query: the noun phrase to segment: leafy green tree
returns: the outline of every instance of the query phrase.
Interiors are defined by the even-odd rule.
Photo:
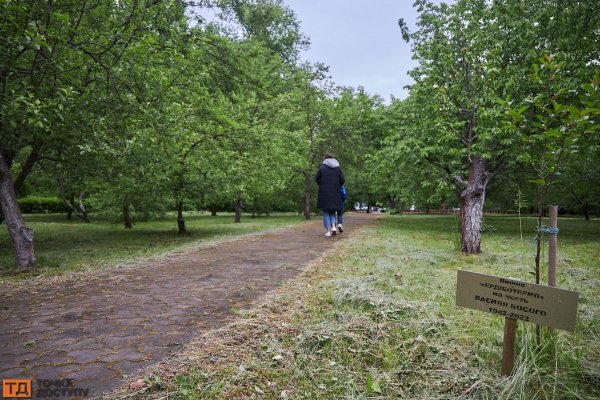
[[[580,151],[581,144],[585,142],[586,136],[596,135],[600,128],[600,94],[597,81],[591,84],[586,84],[581,88],[573,88],[568,80],[563,81],[561,71],[565,62],[557,62],[548,55],[544,55],[539,64],[534,64],[534,71],[531,77],[535,88],[529,97],[524,100],[522,105],[517,109],[510,107],[510,102],[506,102],[509,123],[515,126],[521,134],[519,138],[519,143],[522,150],[520,157],[521,162],[531,168],[533,177],[531,182],[537,185],[538,221],[536,264],[536,283],[540,283],[540,265],[542,222],[545,199],[549,188],[565,164],[576,153]]]
[[[428,165],[436,170],[438,175],[437,181],[444,181],[453,185],[460,199],[461,250],[467,254],[480,253],[482,214],[487,185],[495,173],[504,167],[506,150],[502,143],[501,132],[495,122],[497,110],[493,103],[494,94],[491,90],[492,77],[487,69],[487,55],[492,38],[487,33],[494,19],[485,1],[459,1],[451,6],[444,3],[437,5],[427,1],[416,1],[419,12],[418,30],[408,36],[413,44],[414,58],[419,61],[419,66],[410,72],[415,82],[410,91],[411,103],[411,113],[416,117],[404,134],[399,149],[402,158],[419,165]]]
[[[415,144],[413,137],[415,131],[427,128],[421,126],[427,123],[423,121],[422,108],[413,96],[403,101],[395,100],[387,108],[383,116],[385,129],[387,135],[381,147],[369,160],[369,167],[371,179],[396,210],[402,211],[414,205],[418,208],[438,207],[441,202],[451,203],[455,206],[454,198],[455,188],[450,176],[443,175],[440,179],[440,166],[429,167],[429,160],[423,160],[420,151],[411,147]]]
[[[77,110],[88,106],[81,101],[91,92],[106,95],[117,78],[115,73],[124,53],[129,46],[155,29],[159,30],[173,18],[180,18],[183,14],[182,4],[175,2],[165,4],[149,1],[123,1],[95,0],[97,1],[76,3],[65,1],[0,2],[2,17],[0,33],[5,40],[1,41],[0,96],[0,201],[16,253],[16,265],[19,270],[32,270],[35,266],[35,256],[33,248],[33,232],[25,226],[16,203],[16,197],[35,163],[42,158],[59,158],[64,147],[73,144],[82,145],[90,130],[83,132],[72,130],[65,122],[66,110]],[[19,167],[13,184],[11,170]]]
[[[332,141],[331,146],[342,165],[346,178],[346,185],[352,199],[374,205],[378,200],[382,200],[382,196],[378,192],[378,186],[372,174],[372,168],[368,164],[368,155],[372,154],[380,148],[385,132],[384,128],[385,120],[383,113],[384,108],[382,99],[378,96],[370,96],[360,86],[356,91],[352,88],[339,88],[336,96],[333,100],[333,105],[331,115],[331,121],[328,128],[331,132]]]
[[[293,182],[298,182],[298,187],[302,187],[301,201],[303,214],[306,219],[310,219],[314,188],[315,184],[314,179],[317,167],[326,151],[329,150],[328,144],[332,143],[325,128],[326,122],[330,115],[331,102],[328,96],[331,90],[327,75],[327,67],[321,64],[314,65],[304,64],[298,68],[294,68],[288,76],[286,92],[281,96],[282,104],[287,104],[278,114],[279,123],[287,133],[285,138],[288,155],[288,164],[293,172]],[[297,178],[301,179],[300,183]]]
[[[241,27],[243,37],[260,43],[266,48],[280,57],[291,65],[297,61],[299,50],[308,46],[308,40],[300,31],[299,23],[293,11],[284,5],[283,0],[223,0],[219,4],[228,20]]]
[[[583,142],[579,151],[573,155],[560,174],[556,176],[556,184],[550,188],[549,199],[554,204],[559,204],[565,206],[571,211],[577,211],[581,213],[586,220],[590,220],[590,215],[595,209],[597,214],[600,209],[600,170],[597,165],[600,165],[600,147],[599,143],[600,135],[596,134],[592,138]]]
[[[525,3],[517,0],[504,2],[488,2],[481,0],[460,0],[451,5],[423,0],[415,2],[420,14],[417,31],[409,33],[403,20],[399,22],[404,36],[412,42],[414,55],[419,64],[410,74],[415,79],[405,109],[410,117],[396,139],[398,157],[410,164],[427,165],[432,169],[418,180],[437,192],[451,184],[460,201],[461,250],[468,254],[480,252],[482,212],[488,186],[498,175],[508,173],[521,165],[518,157],[528,151],[520,146],[518,133],[502,127],[502,110],[496,102],[497,98],[525,99],[533,89],[533,83],[522,78],[530,73],[530,66],[538,59],[540,50],[546,48],[561,54],[567,54],[566,59],[578,61],[569,66],[569,78],[573,88],[584,78],[588,78],[598,50],[597,36],[593,33],[598,27],[597,6],[585,1],[565,7],[565,2],[554,1],[537,4]],[[567,43],[576,37],[581,40],[569,48]]]

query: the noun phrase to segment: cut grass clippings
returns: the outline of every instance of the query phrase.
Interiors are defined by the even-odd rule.
[[[467,257],[456,252],[453,216],[388,216],[378,225],[355,232],[351,239],[338,243],[326,258],[309,266],[305,273],[270,295],[255,309],[240,312],[235,324],[206,333],[175,357],[158,365],[132,386],[110,396],[140,399],[227,399],[236,398],[281,399],[380,398],[435,399],[590,399],[599,397],[600,323],[600,245],[600,221],[560,220],[558,286],[580,292],[580,305],[576,333],[544,331],[545,340],[541,348],[535,345],[534,325],[519,323],[517,359],[513,377],[499,378],[502,348],[503,319],[494,315],[455,307],[456,270],[461,269],[528,280],[533,261],[530,244],[521,245],[518,219],[507,217],[486,217],[487,232],[483,239],[483,254]],[[534,218],[526,221],[533,237]]]

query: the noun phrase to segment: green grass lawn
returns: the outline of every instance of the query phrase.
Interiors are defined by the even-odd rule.
[[[486,216],[481,255],[465,257],[456,250],[456,216],[386,216],[380,224],[366,228],[349,240],[339,243],[333,255],[285,288],[272,300],[254,310],[239,314],[241,319],[231,331],[219,331],[205,337],[185,354],[185,360],[174,360],[171,365],[174,376],[162,369],[146,377],[146,390],[134,397],[139,399],[252,398],[269,399],[396,398],[419,399],[594,399],[600,398],[600,221],[560,218],[558,246],[558,286],[580,292],[577,326],[575,333],[558,331],[553,335],[544,329],[544,344],[537,348],[533,324],[519,323],[516,366],[512,377],[500,378],[503,326],[503,318],[486,313],[455,307],[456,273],[460,269],[532,281],[535,218],[524,219],[524,242],[520,240],[519,222],[516,217]]]
[[[87,224],[78,219],[66,220],[64,214],[24,215],[27,226],[34,230],[34,242],[37,261],[37,270],[35,275],[57,275],[89,267],[98,267],[155,255],[176,249],[222,238],[279,228],[304,221],[300,215],[283,214],[254,218],[244,215],[241,223],[234,224],[232,214],[221,214],[215,218],[205,213],[186,216],[186,228],[189,233],[182,235],[178,234],[175,215],[169,216],[156,220],[136,223],[133,229],[125,229],[121,223],[91,215],[92,223]],[[29,278],[30,274],[14,274],[14,253],[5,225],[0,232],[0,282],[21,280]]]

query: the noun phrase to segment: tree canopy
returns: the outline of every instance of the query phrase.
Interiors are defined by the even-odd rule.
[[[40,1],[1,1],[0,43],[0,205],[15,248],[17,269],[29,270],[35,267],[34,234],[24,223],[16,199],[29,194],[60,196],[71,213],[93,222],[88,210],[118,215],[126,228],[134,228],[135,220],[174,210],[179,233],[185,233],[185,213],[190,210],[233,210],[238,223],[243,209],[256,214],[291,210],[310,218],[314,208],[314,175],[326,152],[334,152],[344,168],[350,200],[394,209],[460,207],[461,246],[464,253],[479,253],[482,216],[487,200],[496,207],[509,209],[517,191],[538,200],[538,208],[551,199],[589,215],[598,206],[598,108],[600,11],[597,2],[548,1],[538,5],[521,1],[460,0],[452,4],[415,1],[420,16],[414,33],[403,20],[399,24],[418,64],[410,73],[414,81],[406,98],[387,101],[361,88],[336,87],[325,64],[302,62],[299,52],[310,44],[293,11],[280,0],[160,1],[146,0]],[[544,196],[540,201],[539,184],[544,181]]]

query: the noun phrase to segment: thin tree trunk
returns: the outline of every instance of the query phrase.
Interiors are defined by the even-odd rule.
[[[215,205],[214,203],[210,205],[211,216],[217,216],[217,208],[216,203]]]
[[[311,210],[312,190],[312,175],[308,172],[304,172],[304,184],[303,207],[303,214],[305,219],[309,220],[311,216],[310,214]]]
[[[461,245],[461,251],[466,254],[475,254],[480,253],[482,214],[486,188],[488,181],[488,176],[484,159],[480,157],[474,157],[471,162],[468,181],[466,187],[460,194],[460,227],[461,235],[460,239]]]
[[[240,223],[241,221],[241,213],[243,205],[242,204],[241,194],[239,192],[235,203],[235,212],[234,223]]]
[[[66,219],[68,220],[72,220],[72,217],[73,211],[71,207],[65,206],[66,212]],[[71,204],[74,202],[74,194],[72,193],[69,195]]]
[[[33,231],[25,226],[19,206],[17,203],[16,196],[9,169],[4,157],[2,149],[0,147],[0,205],[4,216],[6,220],[6,225],[12,240],[15,253],[15,264],[19,272],[31,272],[35,270],[36,261],[33,243]]]
[[[86,208],[83,203],[83,198],[85,193],[84,191],[80,192],[79,199],[79,211],[73,204],[73,195],[69,196],[72,198],[70,200],[65,197],[64,193],[64,189],[61,182],[61,187],[60,196],[65,204],[68,210],[73,213],[87,223],[90,223],[89,217],[88,217]],[[69,217],[66,218],[69,219]]]
[[[588,201],[585,201],[583,204],[582,210],[584,215],[585,220],[588,221],[590,220],[589,206]]]
[[[128,203],[125,203],[123,207],[123,217],[124,227],[127,229],[132,229],[133,227],[130,206]]]
[[[85,207],[83,202],[83,198],[85,193],[83,190],[79,195],[79,207],[78,205],[81,214],[81,218],[87,223],[91,222],[90,221],[87,213],[87,209]]]
[[[542,222],[544,214],[544,202],[546,191],[545,187],[538,187],[538,203],[537,226],[537,233],[535,238],[536,244],[535,269],[535,276],[536,284],[540,284],[541,278],[541,256],[542,228]],[[536,342],[539,346],[542,340],[541,335],[541,326],[536,324],[536,331],[535,329],[536,338]]]
[[[178,200],[176,205],[177,207],[177,218],[178,230],[179,234],[183,234],[186,233],[185,222],[183,214],[183,200]]]

